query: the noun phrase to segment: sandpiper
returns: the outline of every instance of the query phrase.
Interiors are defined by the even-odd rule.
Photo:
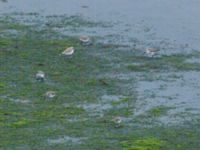
[[[146,52],[145,50],[146,54],[150,57],[153,57],[156,53],[157,52],[160,50],[157,48],[146,48]]]
[[[44,81],[45,77],[45,73],[42,71],[38,71],[36,74],[36,80],[41,81],[41,82]]]
[[[51,99],[55,97],[56,96],[56,92],[54,91],[47,91],[44,96],[45,96],[45,98]]]
[[[65,49],[62,53],[62,55],[67,56],[72,55],[73,54],[75,50],[74,47],[69,47]]]
[[[113,122],[114,122],[116,126],[114,127],[120,127],[122,122],[122,117],[118,116],[117,116],[113,118],[112,121]]]
[[[90,45],[91,44],[91,40],[89,36],[80,36],[79,39],[81,43],[81,44],[86,45]]]

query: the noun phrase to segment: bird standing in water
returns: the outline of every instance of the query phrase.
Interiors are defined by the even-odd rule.
[[[45,77],[45,73],[42,71],[38,71],[36,74],[36,80],[42,82],[44,81]]]
[[[72,55],[73,54],[75,50],[74,47],[69,47],[65,49],[62,53],[62,55],[67,56]]]
[[[51,99],[55,97],[56,96],[56,92],[54,91],[47,91],[44,96],[45,96],[46,99]]]
[[[80,36],[79,39],[82,45],[83,45],[87,46],[92,44],[92,42],[89,36]]]
[[[145,53],[150,57],[152,57],[160,50],[157,48],[146,48],[146,49]]]
[[[117,116],[113,118],[112,121],[113,122],[115,123],[115,127],[117,128],[121,126],[122,122],[122,117],[118,116]]]

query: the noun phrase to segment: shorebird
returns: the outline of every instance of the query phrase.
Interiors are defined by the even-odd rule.
[[[45,73],[42,71],[38,71],[36,74],[36,80],[40,81],[44,81],[45,77]]]
[[[117,116],[113,118],[112,121],[113,122],[117,125],[114,127],[120,127],[122,122],[122,117],[118,116]]]
[[[74,47],[69,47],[65,49],[62,53],[62,55],[67,56],[72,55],[73,54],[75,50]]]
[[[160,50],[157,48],[146,48],[146,49],[145,53],[150,57],[152,57]]]
[[[55,97],[56,96],[56,92],[54,91],[47,91],[44,96],[46,97],[44,98],[49,98],[50,99]]]
[[[81,43],[81,44],[86,45],[90,45],[91,44],[91,40],[90,37],[86,36],[80,36],[79,39]]]

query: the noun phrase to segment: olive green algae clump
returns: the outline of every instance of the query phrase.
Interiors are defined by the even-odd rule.
[[[145,138],[147,139],[143,139],[129,142],[124,142],[124,146],[123,150],[158,150],[162,149],[162,146],[163,148],[165,144],[166,146],[166,142],[161,140],[159,140],[155,138]]]

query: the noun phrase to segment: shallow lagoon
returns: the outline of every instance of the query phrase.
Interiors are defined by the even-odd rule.
[[[130,0],[120,1],[68,1],[28,1],[20,0],[16,1],[0,2],[0,37],[1,78],[0,123],[0,144],[3,149],[67,149],[116,149],[135,150],[178,149],[188,149],[195,150],[200,148],[199,141],[200,107],[199,103],[200,95],[198,91],[200,87],[199,78],[200,65],[198,61],[200,57],[199,48],[199,28],[200,23],[198,11],[200,4],[197,0],[167,1],[161,2],[157,0],[147,1]],[[154,46],[161,49],[157,56],[149,58],[143,53],[145,48]],[[87,46],[81,45],[78,38],[82,33],[92,37],[93,45]],[[58,55],[68,46],[75,46],[75,54],[69,58]],[[45,83],[38,83],[35,79],[35,73],[39,70],[43,70],[47,75]],[[44,100],[44,93],[49,90],[56,91],[57,97],[49,101]],[[111,119],[116,116],[124,117],[122,124],[118,129]]]

